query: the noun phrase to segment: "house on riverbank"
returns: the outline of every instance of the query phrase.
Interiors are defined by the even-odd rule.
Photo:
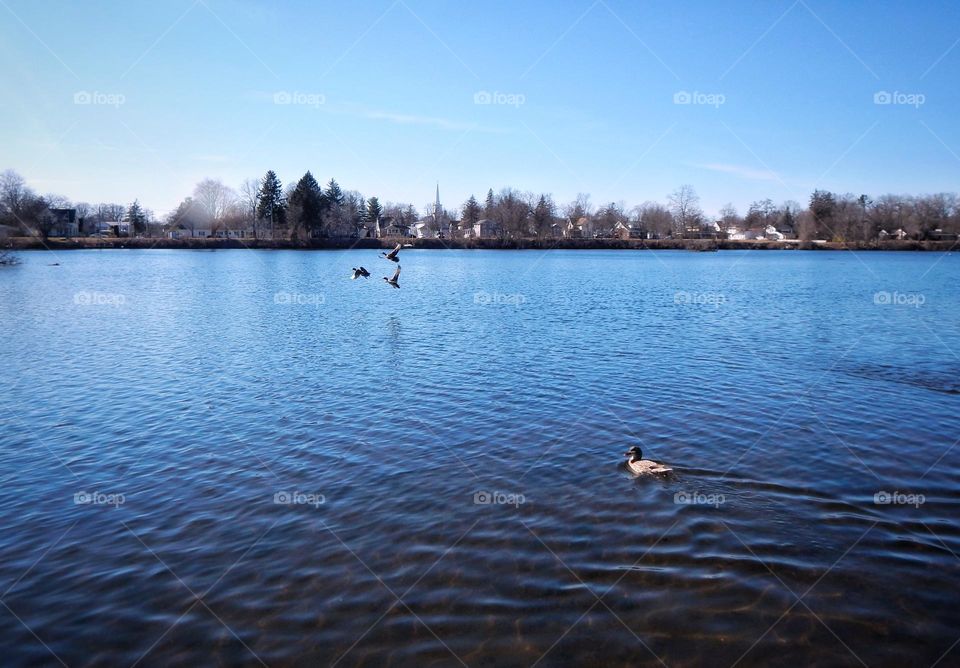
[[[892,233],[887,231],[883,229],[879,231],[878,237],[881,241],[894,239],[897,240],[902,240],[906,238],[907,234],[902,228],[898,228]]]
[[[499,237],[500,229],[499,224],[492,220],[488,219],[481,219],[474,225],[473,234],[473,238],[480,239],[493,239]]]
[[[585,238],[587,232],[586,228],[588,223],[587,218],[583,217],[574,222],[570,219],[568,219],[563,231],[564,238],[573,239],[580,239]]]
[[[641,230],[635,227],[628,225],[621,221],[618,221],[615,225],[612,232],[612,237],[623,240],[642,238]]]
[[[207,227],[191,227],[181,223],[172,227],[168,232],[168,238],[173,239],[204,238],[212,238],[211,229]]]
[[[382,217],[378,222],[379,237],[408,237],[412,236],[410,227],[398,221],[393,216]]]
[[[48,208],[41,216],[41,222],[42,228],[46,230],[49,237],[50,236],[69,238],[79,236],[80,230],[75,208]]]

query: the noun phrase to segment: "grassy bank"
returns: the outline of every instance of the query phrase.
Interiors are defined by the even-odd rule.
[[[129,249],[182,249],[203,250],[226,249],[271,249],[330,250],[354,248],[378,249],[391,247],[397,243],[411,244],[415,248],[440,249],[589,249],[655,250],[659,249],[699,251],[708,250],[831,250],[950,251],[958,242],[946,241],[917,241],[913,240],[845,243],[837,242],[810,242],[788,241],[665,239],[656,240],[622,239],[479,239],[457,240],[422,239],[365,239],[335,238],[301,241],[282,241],[218,239],[116,238],[51,238],[45,241],[34,237],[12,237],[0,240],[0,248],[16,250]]]

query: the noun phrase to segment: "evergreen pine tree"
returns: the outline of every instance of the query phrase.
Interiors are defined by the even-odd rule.
[[[343,206],[345,199],[341,189],[335,179],[331,179],[327,185],[324,194],[330,205],[337,206]]]
[[[535,230],[538,237],[541,238],[549,232],[553,217],[553,206],[552,201],[548,201],[545,195],[541,195],[537,204],[533,212],[533,218]]]
[[[492,188],[488,190],[485,203],[484,216],[487,218],[491,218],[495,207],[495,203],[494,194]]]
[[[464,226],[472,228],[475,223],[479,221],[481,213],[481,208],[475,197],[472,194],[463,207],[463,222]]]
[[[147,217],[144,211],[136,199],[128,208],[124,217],[125,222],[129,223],[132,234],[143,234],[146,230]]]
[[[381,216],[383,212],[383,208],[377,197],[372,197],[368,200],[366,209],[368,218],[371,223],[375,223]]]
[[[296,222],[312,235],[320,229],[322,210],[322,193],[319,184],[308,170],[299,181],[290,198],[292,204],[298,208],[298,218]]]
[[[262,179],[260,188],[257,198],[257,218],[267,222],[271,225],[271,231],[276,226],[283,226],[286,221],[286,204],[283,193],[281,182],[273,170],[269,170]]]

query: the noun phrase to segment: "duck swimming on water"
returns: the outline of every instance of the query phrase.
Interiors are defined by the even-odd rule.
[[[623,455],[629,458],[625,465],[632,473],[640,475],[645,474],[663,474],[672,472],[673,469],[669,467],[648,459],[642,459],[642,452],[641,448],[637,446],[633,446]]]

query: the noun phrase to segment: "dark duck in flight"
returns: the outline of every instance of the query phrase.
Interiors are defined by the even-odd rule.
[[[394,262],[399,262],[398,255],[402,247],[401,244],[397,244],[395,248],[388,253],[382,252],[380,253],[387,259]]]
[[[392,278],[383,277],[383,280],[393,287],[399,289],[399,285],[398,281],[400,274],[401,270],[401,266],[398,266]]]

